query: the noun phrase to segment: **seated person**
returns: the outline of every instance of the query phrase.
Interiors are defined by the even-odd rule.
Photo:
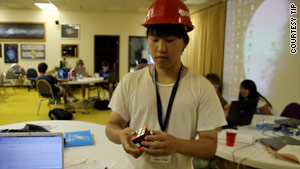
[[[221,94],[221,81],[218,75],[213,73],[210,73],[205,76],[213,85],[217,93],[222,106],[225,114],[225,117],[227,117],[230,105],[229,107],[229,105],[226,100],[225,100]]]
[[[104,78],[104,81],[100,83],[100,86],[105,89],[108,89],[109,91],[109,98],[111,98],[114,90],[116,87],[118,83],[115,79],[115,74],[113,74],[113,71],[109,69],[109,63],[107,61],[103,61],[102,64],[102,70],[99,71],[99,76]],[[113,79],[115,80],[112,80]]]
[[[135,70],[138,70],[143,69],[143,68],[148,66],[148,62],[147,59],[143,58],[140,60],[139,61],[137,67]]]
[[[82,89],[82,94],[83,100],[85,100],[86,86],[86,84],[83,84],[81,85]],[[77,60],[76,65],[76,67],[84,67],[84,63],[82,59],[78,59],[80,60]],[[82,76],[87,77],[88,77],[88,72],[85,72],[86,73]]]
[[[247,79],[247,80],[242,81],[240,85],[239,100],[251,100],[256,99],[258,100],[257,107],[257,113],[259,114],[272,115],[271,108],[272,110],[272,106],[270,102],[263,96],[257,91],[256,84],[251,80]]]
[[[70,90],[71,89],[66,86],[67,85],[57,86],[58,83],[63,82],[69,81],[71,80],[70,78],[63,80],[59,80],[55,78],[55,77],[51,75],[47,75],[46,72],[48,68],[48,65],[45,63],[43,62],[39,64],[38,67],[39,76],[37,80],[42,79],[43,79],[49,82],[52,88],[53,92],[53,93],[55,96],[59,95],[63,95],[65,107],[68,108],[74,108],[68,101],[68,97],[72,97],[74,102],[79,100],[75,97],[73,95]],[[67,93],[68,95],[64,94]]]

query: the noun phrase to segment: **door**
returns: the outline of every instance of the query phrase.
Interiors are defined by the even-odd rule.
[[[103,35],[105,36],[99,35],[95,35],[94,48],[95,50],[94,55],[95,53],[94,58],[95,62],[94,63],[94,68],[95,72],[98,72],[103,69],[102,68],[101,63],[104,61],[108,61],[109,63],[109,69],[114,70],[112,71],[116,74],[116,78],[119,79],[119,36],[109,36]]]

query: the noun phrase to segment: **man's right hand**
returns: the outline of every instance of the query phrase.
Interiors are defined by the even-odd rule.
[[[143,151],[139,151],[135,146],[131,140],[132,137],[135,132],[133,129],[129,128],[127,128],[123,129],[120,133],[120,140],[124,150],[129,154],[134,157],[137,158],[142,155]]]

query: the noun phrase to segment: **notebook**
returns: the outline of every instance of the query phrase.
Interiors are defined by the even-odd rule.
[[[232,101],[230,107],[229,112],[227,118],[227,122],[229,126],[239,126],[248,125],[251,123],[253,116],[256,111],[257,104],[258,100],[249,100],[245,101]]]
[[[58,78],[61,79],[67,79],[69,76],[69,69],[59,69],[58,72]]]
[[[86,71],[86,68],[84,67],[76,67],[75,70],[76,74],[81,75],[79,74],[84,75]]]
[[[62,133],[40,132],[26,133],[0,133],[0,169],[6,169],[10,168],[15,169],[29,169],[38,168],[40,169],[45,168],[50,169],[63,169],[63,154],[64,141]]]
[[[286,145],[300,145],[300,140],[298,140],[288,136],[282,136],[278,137],[266,138],[262,138],[258,141],[263,144],[269,146],[274,150],[276,151],[280,149]]]

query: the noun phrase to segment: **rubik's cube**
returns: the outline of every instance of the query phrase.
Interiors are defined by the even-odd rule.
[[[142,147],[143,147],[141,143],[145,138],[148,135],[152,135],[152,133],[148,126],[144,126],[144,127],[135,132],[131,140],[133,141],[133,142],[139,150],[140,151],[142,151]]]

